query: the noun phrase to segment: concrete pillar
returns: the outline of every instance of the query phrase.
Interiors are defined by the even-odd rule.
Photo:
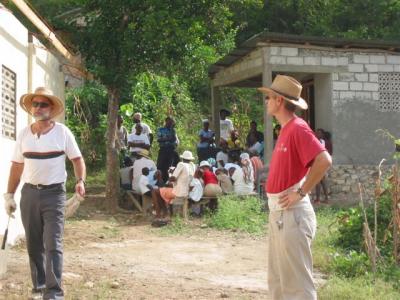
[[[219,113],[221,98],[220,90],[219,87],[214,87],[212,82],[211,87],[211,99],[212,119],[212,123],[210,124],[215,133],[215,136],[216,144],[219,145],[220,139],[220,120]]]
[[[264,163],[268,167],[271,160],[273,148],[273,117],[268,115],[264,104],[264,122],[265,126],[264,133]],[[269,87],[272,83],[272,73],[270,65],[268,64],[269,48],[264,48],[263,55],[263,63],[262,86]],[[262,97],[265,98],[265,94],[262,94]]]

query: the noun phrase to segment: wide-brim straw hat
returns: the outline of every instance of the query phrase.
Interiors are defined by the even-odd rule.
[[[302,87],[301,83],[292,77],[283,75],[277,75],[273,81],[271,86],[269,88],[263,87],[258,88],[258,90],[267,95],[271,93],[280,95],[285,98],[285,100],[291,103],[304,110],[308,109],[308,104],[301,96]]]
[[[56,96],[54,95],[53,91],[47,88],[43,87],[37,87],[34,93],[30,93],[22,95],[20,98],[20,105],[28,114],[32,115],[32,101],[34,97],[38,96],[42,96],[48,98],[52,103],[53,104],[52,109],[50,116],[50,118],[54,118],[60,114],[64,111],[64,105],[62,100]]]
[[[195,159],[191,151],[186,150],[186,152],[185,150],[181,156],[180,154],[180,158],[187,160],[191,160],[191,161]]]
[[[145,149],[142,149],[136,153],[141,156],[146,158],[150,158],[149,155],[149,151]]]

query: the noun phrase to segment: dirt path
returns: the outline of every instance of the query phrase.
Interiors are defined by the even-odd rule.
[[[149,221],[134,213],[111,216],[97,209],[100,199],[96,197],[89,198],[79,210],[77,218],[67,221],[65,229],[64,273],[63,280],[66,299],[218,299],[222,298],[239,299],[268,299],[267,274],[267,237],[252,237],[246,234],[229,231],[219,231],[204,227],[201,220],[191,221],[188,226],[172,228],[151,228]],[[0,299],[27,299],[31,288],[26,247],[22,244],[10,250],[7,279],[0,279]]]
[[[253,238],[247,235],[234,232],[222,232],[207,228],[202,228],[200,220],[192,222],[189,229],[179,230],[179,233],[172,233],[170,229],[155,229],[139,216],[132,214],[128,215],[120,214],[115,217],[108,216],[99,211],[93,212],[93,206],[87,205],[79,210],[79,218],[67,222],[65,230],[64,283],[66,299],[217,299],[221,298],[242,299],[268,299],[266,279],[267,275],[267,245],[265,237]],[[27,299],[31,288],[26,250],[24,244],[9,251],[8,278],[0,280],[0,299]]]

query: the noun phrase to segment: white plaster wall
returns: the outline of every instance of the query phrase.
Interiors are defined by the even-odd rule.
[[[17,134],[22,129],[28,125],[28,114],[19,107],[19,98],[24,94],[28,92],[28,30],[8,11],[0,8],[0,68],[2,64],[16,73],[16,87],[17,112],[16,116]],[[64,76],[60,71],[59,64],[56,58],[49,52],[36,40],[34,40],[36,58],[33,63],[33,72],[32,76],[33,82],[33,89],[39,86],[45,86],[52,89],[56,95],[64,99]],[[0,191],[2,195],[6,191],[9,172],[15,141],[0,137]],[[13,242],[16,238],[24,233],[20,217],[19,205],[20,193],[20,187],[15,195],[17,206],[16,218],[11,221],[9,231],[9,241]],[[4,209],[4,200],[2,196],[0,199],[0,236],[4,232],[7,221],[7,216]],[[63,121],[62,117],[57,121]]]
[[[10,12],[0,9],[0,65],[3,65],[16,73],[16,117],[17,133],[28,124],[28,119],[26,113],[19,107],[19,97],[26,92],[28,81],[27,75],[28,55],[28,31]],[[0,189],[1,195],[6,192],[9,171],[11,163],[10,163],[14,147],[15,141],[4,138],[0,136],[0,149],[1,153],[0,158]],[[15,219],[10,222],[9,235],[9,241],[14,241],[17,236],[23,234],[22,224],[20,219],[19,204],[19,189],[16,194],[16,199],[18,206]],[[7,218],[4,208],[4,200],[2,196],[0,199],[0,234],[3,234],[6,226]]]

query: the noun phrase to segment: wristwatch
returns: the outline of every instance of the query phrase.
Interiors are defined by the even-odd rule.
[[[299,187],[296,192],[303,198],[306,196],[306,192],[305,194],[301,187]]]
[[[85,180],[81,177],[76,180],[76,184],[78,184],[81,180],[85,186],[86,184]]]

